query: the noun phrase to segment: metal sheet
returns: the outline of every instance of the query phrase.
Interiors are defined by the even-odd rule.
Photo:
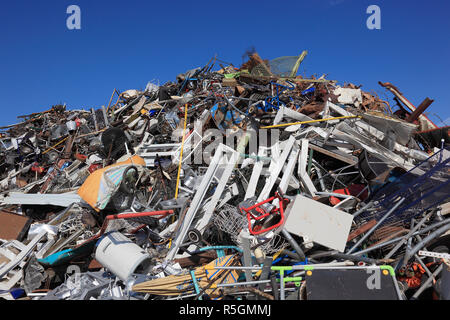
[[[10,192],[8,197],[5,197],[3,201],[6,204],[36,205],[52,205],[66,207],[74,203],[78,203],[82,201],[79,195],[75,193],[59,194],[27,194],[14,192]]]
[[[353,220],[353,216],[349,214],[303,196],[297,195],[285,224],[285,229],[289,232],[301,236],[305,236],[312,241],[330,248],[343,252],[345,248]]]

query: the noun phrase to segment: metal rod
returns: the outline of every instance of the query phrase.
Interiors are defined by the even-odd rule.
[[[431,212],[428,214],[416,225],[414,227],[409,233],[402,237],[402,240],[399,241],[394,248],[392,248],[390,252],[386,255],[384,259],[388,259],[392,257],[395,252],[404,244],[404,242],[411,238],[413,233],[419,229],[425,222],[434,212]]]
[[[297,255],[300,260],[300,261],[304,261],[306,258],[306,257],[303,251],[298,244],[293,238],[288,231],[284,228],[283,227],[282,232],[283,236],[285,237],[295,250]]]
[[[355,218],[361,214],[362,213],[374,206],[375,202],[372,201],[370,202],[360,209],[353,214],[353,218]]]
[[[335,120],[347,119],[356,118],[363,118],[360,116],[344,116],[340,117],[336,117],[323,119],[311,120],[306,121],[289,123],[283,124],[274,125],[261,127],[261,129],[267,129],[281,127],[293,125],[304,124],[321,122]]]
[[[270,280],[258,280],[256,281],[239,282],[233,283],[229,283],[217,284],[217,287],[230,287],[237,286],[254,285],[266,283],[270,283]]]
[[[444,264],[441,264],[435,271],[432,276],[433,277],[428,278],[422,285],[414,294],[411,298],[411,300],[417,299],[424,290],[428,288],[430,284],[436,276],[438,276],[441,271],[443,270]]]
[[[354,246],[347,252],[347,255],[351,253],[365,241],[375,230],[377,228],[397,209],[405,200],[405,198],[401,198],[395,205],[392,209],[387,212],[377,223],[374,227],[367,232]]]
[[[392,239],[373,246],[369,248],[353,253],[353,255],[359,255],[378,249],[396,242],[402,239],[402,237],[397,237],[399,238]],[[425,233],[435,228],[439,227],[448,223],[450,223],[450,220],[446,221],[442,221],[435,224],[431,226],[425,228],[413,234],[414,236]]]
[[[413,256],[427,244],[431,241],[443,234],[449,230],[450,230],[450,223],[448,224],[443,226],[426,237],[413,248],[412,247],[411,252],[408,252],[405,256],[403,261],[403,265],[405,265],[410,259]]]

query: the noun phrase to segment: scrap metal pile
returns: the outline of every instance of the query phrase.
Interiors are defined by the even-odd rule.
[[[318,78],[297,76],[297,71],[307,52],[299,56],[263,61],[256,52],[239,68],[214,58],[204,66],[178,75],[175,81],[160,85],[149,83],[144,90],[114,91],[107,106],[89,110],[68,110],[65,105],[57,105],[46,111],[20,117],[22,122],[2,128],[0,151],[0,296],[4,299],[133,300],[212,300],[415,299],[450,299],[450,256],[449,127],[439,128],[422,113],[434,102],[428,98],[416,108],[392,83],[380,83],[394,98],[395,106],[352,84],[339,85],[323,76]]]

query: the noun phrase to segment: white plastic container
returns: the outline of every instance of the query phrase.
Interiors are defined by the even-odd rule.
[[[105,236],[98,241],[95,253],[95,259],[106,268],[114,274],[120,279],[124,281],[133,273],[140,273],[146,270],[149,266],[151,262],[151,257],[147,252],[131,241],[125,236],[119,232],[111,232],[104,235]]]

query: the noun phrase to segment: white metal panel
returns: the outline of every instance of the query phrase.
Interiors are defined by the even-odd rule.
[[[343,252],[346,244],[353,220],[353,216],[347,213],[300,195],[297,195],[284,226],[288,232],[301,236],[305,236],[312,241],[327,247]]]

